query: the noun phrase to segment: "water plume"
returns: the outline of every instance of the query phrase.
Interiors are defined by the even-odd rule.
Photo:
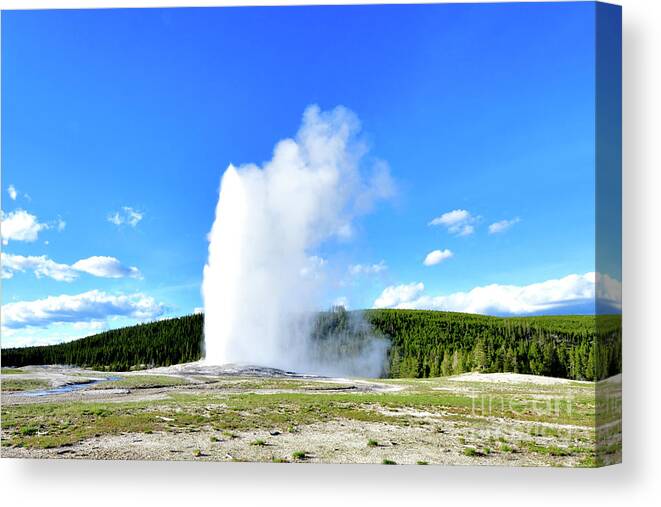
[[[360,122],[354,113],[342,106],[323,113],[316,105],[305,109],[301,126],[295,137],[277,142],[271,160],[259,167],[253,164],[236,167],[230,164],[222,176],[214,223],[209,234],[209,252],[202,285],[205,313],[205,361],[210,364],[242,363],[253,364],[314,373],[370,375],[382,369],[387,348],[383,340],[361,333],[361,347],[340,347],[331,353],[330,341],[325,344],[328,354],[323,354],[312,334],[317,315],[327,291],[325,278],[314,273],[324,261],[314,253],[322,243],[340,238],[347,241],[354,233],[354,218],[370,211],[375,201],[392,195],[393,187],[387,165],[382,162],[371,163],[369,178],[363,175],[367,146],[359,139]]]

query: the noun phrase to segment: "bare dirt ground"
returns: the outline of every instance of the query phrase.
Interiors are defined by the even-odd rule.
[[[232,366],[212,367],[196,363],[143,371],[110,373],[62,367],[24,367],[20,373],[3,374],[1,382],[12,381],[12,391],[2,390],[2,457],[107,459],[243,461],[351,463],[555,466],[588,466],[619,461],[621,455],[619,413],[600,422],[605,452],[597,452],[595,420],[595,384],[512,374],[471,374],[435,379],[353,379],[306,376],[270,369]],[[17,379],[47,381],[51,387],[72,391],[17,390]],[[620,379],[610,379],[609,392],[617,394]]]

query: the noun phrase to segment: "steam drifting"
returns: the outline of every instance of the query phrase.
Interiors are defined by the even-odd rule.
[[[281,140],[275,147],[273,158],[261,167],[251,164],[237,167],[230,165],[222,176],[215,220],[209,235],[209,255],[202,286],[205,310],[205,342],[206,362],[212,364],[243,363],[325,374],[378,375],[381,371],[387,350],[387,341],[363,333],[360,344],[347,344],[348,335],[344,334],[336,340],[329,336],[322,345],[311,336],[324,293],[324,277],[311,275],[311,260],[320,260],[313,252],[323,242],[334,238],[347,239],[354,233],[353,218],[370,211],[375,201],[390,196],[394,190],[387,165],[382,162],[373,163],[368,180],[360,173],[367,147],[357,138],[361,126],[356,115],[342,106],[324,113],[316,106],[309,106],[304,113],[302,124],[294,139]],[[352,322],[350,327],[364,329],[365,323]]]

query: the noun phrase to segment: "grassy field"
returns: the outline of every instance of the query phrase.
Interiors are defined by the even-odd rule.
[[[120,379],[91,386],[91,389],[142,389],[168,387],[187,384],[188,382],[182,378],[162,375],[134,375],[132,376],[126,376]]]
[[[33,379],[24,379],[20,378],[16,379],[12,378],[2,379],[0,385],[2,392],[7,392],[28,391],[48,388],[52,385],[47,380]],[[2,375],[6,375],[4,371]]]
[[[4,375],[21,374],[25,373],[25,371],[19,368],[1,368],[0,371],[1,374]]]
[[[615,432],[610,433],[615,442],[606,454],[596,454],[595,407],[595,384],[582,382],[532,383],[522,376],[506,382],[471,381],[471,377],[372,381],[242,377],[127,375],[120,380],[96,384],[75,395],[53,396],[37,399],[3,394],[2,415],[2,451],[4,456],[211,460],[293,462],[346,462],[432,464],[498,464],[566,466],[589,466],[618,460],[620,451]],[[618,421],[616,415],[604,425]],[[125,394],[115,394],[120,387]]]

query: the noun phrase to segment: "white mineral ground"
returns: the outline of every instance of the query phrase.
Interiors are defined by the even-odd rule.
[[[182,385],[141,388],[105,388],[99,383],[70,392],[33,397],[17,392],[2,392],[3,419],[15,407],[41,403],[96,402],[102,403],[153,402],[155,410],[172,401],[172,395],[210,395],[214,406],[195,408],[201,413],[208,413],[210,423],[187,429],[97,435],[69,445],[47,449],[7,445],[16,434],[15,429],[3,429],[2,457],[104,459],[245,461],[294,460],[293,453],[306,451],[304,462],[345,463],[379,463],[388,459],[400,464],[418,463],[468,465],[577,466],[586,456],[585,452],[560,455],[532,451],[520,443],[533,442],[537,445],[565,449],[594,446],[594,427],[523,417],[512,419],[501,414],[457,413],[444,406],[382,404],[372,398],[357,408],[367,414],[376,413],[393,419],[385,421],[355,418],[322,417],[308,424],[302,424],[291,431],[261,427],[232,431],[232,435],[213,427],[213,414],[223,409],[223,401],[234,395],[253,394],[306,393],[322,397],[347,394],[373,395],[404,399],[415,394],[473,396],[495,392],[523,396],[544,406],[548,398],[568,396],[588,396],[594,392],[594,384],[530,375],[472,373],[438,379],[404,379],[398,380],[331,378],[297,374],[276,369],[234,365],[211,366],[199,362],[132,372],[100,372],[71,367],[45,366],[21,367],[24,373],[1,376],[2,382],[11,378],[47,380],[53,387],[114,376],[125,377],[167,376],[182,381]],[[608,380],[604,385],[619,393],[620,376]],[[603,425],[612,431],[612,441],[619,441],[619,430],[612,421]],[[467,447],[490,450],[473,456],[465,453]],[[261,411],[258,403],[245,414],[253,417]],[[502,442],[508,442],[513,449],[505,452]],[[372,439],[379,445],[366,445]]]

